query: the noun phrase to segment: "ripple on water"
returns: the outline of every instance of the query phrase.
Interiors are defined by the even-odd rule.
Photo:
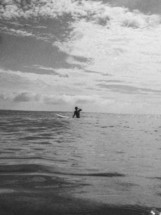
[[[160,205],[160,197],[156,195],[156,189],[160,188],[160,175],[157,175],[161,172],[160,157],[160,126],[160,118],[140,116],[105,114],[89,114],[83,113],[81,120],[69,120],[63,121],[55,118],[55,113],[15,112],[9,112],[5,113],[0,111],[1,121],[0,130],[0,154],[1,158],[0,163],[0,176],[7,175],[11,178],[15,175],[25,175],[21,181],[21,187],[26,186],[27,183],[40,185],[47,182],[43,179],[28,178],[28,182],[25,179],[26,175],[41,175],[45,174],[72,180],[76,178],[89,183],[90,187],[88,191],[99,198],[102,198],[101,194],[105,196],[105,200],[115,204],[124,202],[133,203]],[[152,174],[159,177],[149,178],[146,177]],[[115,189],[115,184],[118,189],[120,190]],[[138,183],[138,187],[134,185]],[[15,180],[20,180],[16,177]]]

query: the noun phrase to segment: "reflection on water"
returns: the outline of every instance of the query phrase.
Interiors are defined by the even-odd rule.
[[[116,204],[141,205],[155,207],[160,206],[161,188],[161,148],[160,144],[161,140],[161,133],[160,116],[145,116],[102,114],[82,114],[82,118],[78,119],[58,119],[55,112],[31,112],[9,111],[0,111],[0,174],[10,174],[15,178],[17,174],[24,175],[36,174],[37,178],[33,184],[38,187],[42,179],[45,187],[45,179],[37,175],[44,173],[45,177],[56,175],[57,177],[64,178],[67,182],[75,183],[82,186],[77,186],[71,191],[73,195],[83,198],[89,198],[109,204]],[[21,187],[26,186],[26,182],[22,182]],[[11,184],[8,189],[14,189]],[[70,112],[65,115],[72,116]],[[4,191],[8,192],[7,187]]]

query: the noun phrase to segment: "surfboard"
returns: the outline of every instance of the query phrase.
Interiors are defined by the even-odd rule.
[[[69,117],[64,115],[58,114],[56,114],[58,118],[63,118],[68,119]]]

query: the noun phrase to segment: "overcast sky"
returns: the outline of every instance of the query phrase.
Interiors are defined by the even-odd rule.
[[[0,0],[0,43],[0,109],[7,109],[73,111],[74,106],[79,106],[85,111],[107,112],[118,113],[161,113],[161,5],[160,0],[95,0],[91,1],[73,0]]]

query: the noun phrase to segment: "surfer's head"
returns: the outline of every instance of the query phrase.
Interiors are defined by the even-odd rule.
[[[79,107],[75,107],[75,110],[79,109],[77,108]]]

